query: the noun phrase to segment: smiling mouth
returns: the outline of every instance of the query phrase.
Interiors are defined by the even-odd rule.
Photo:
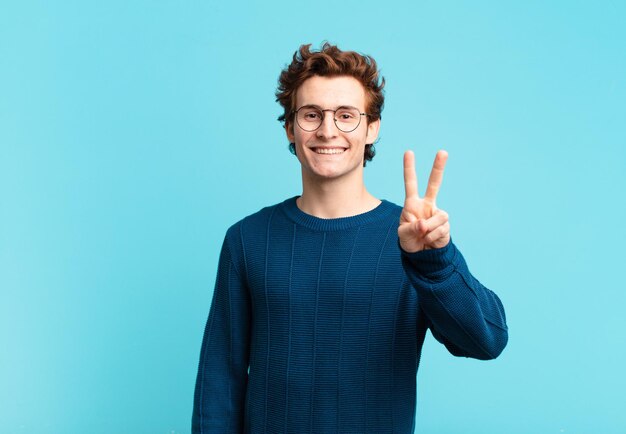
[[[311,148],[315,153],[320,154],[340,154],[345,152],[347,150],[344,148]]]

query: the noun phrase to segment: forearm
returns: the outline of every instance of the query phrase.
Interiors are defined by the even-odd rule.
[[[497,295],[485,287],[471,275],[460,251],[450,242],[446,247],[412,253],[402,252],[404,268],[411,283],[418,292],[420,305],[430,322],[433,335],[444,344],[454,355],[485,359],[491,359],[497,357],[505,347],[508,339],[508,330],[503,306]]]

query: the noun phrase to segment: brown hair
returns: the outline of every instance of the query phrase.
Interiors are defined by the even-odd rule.
[[[292,61],[280,74],[276,96],[285,112],[277,119],[285,124],[285,128],[293,128],[293,122],[292,117],[295,111],[296,95],[298,89],[304,81],[313,76],[350,76],[355,78],[364,86],[366,97],[366,108],[368,123],[380,120],[384,104],[384,95],[383,91],[385,80],[379,73],[376,62],[371,56],[365,55],[352,51],[342,51],[336,46],[325,42],[319,51],[310,51],[311,44],[301,45],[298,51],[294,53]],[[364,164],[373,159],[375,152],[373,144],[365,144]],[[290,151],[295,154],[295,147],[292,142],[289,146]]]

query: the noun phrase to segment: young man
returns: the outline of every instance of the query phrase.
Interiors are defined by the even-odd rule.
[[[496,358],[506,345],[508,335],[503,307],[497,296],[472,277],[461,254],[451,241],[448,215],[435,206],[447,156],[446,152],[437,153],[424,198],[419,197],[412,152],[405,153],[404,168],[406,197],[403,208],[370,195],[363,182],[365,160],[371,160],[380,125],[384,83],[372,58],[324,44],[319,52],[303,45],[280,76],[277,97],[284,109],[285,132],[301,165],[303,194],[248,216],[228,230],[221,252],[215,291],[202,345],[193,410],[193,433],[413,433],[415,424],[416,374],[427,328],[453,355],[486,359]]]

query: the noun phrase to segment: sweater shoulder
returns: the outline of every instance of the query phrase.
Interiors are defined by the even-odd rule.
[[[245,232],[249,232],[251,229],[253,232],[257,232],[262,228],[266,228],[276,210],[280,207],[281,203],[278,203],[273,205],[267,206],[243,218],[232,225],[227,231],[226,238],[240,237]]]
[[[391,213],[394,216],[399,218],[402,212],[402,207],[394,203],[389,201],[384,201],[388,203],[392,210]]]
[[[261,209],[256,212],[245,217],[233,224],[227,229],[224,241],[224,246],[237,272],[243,276],[247,274],[247,262],[248,250],[258,248],[264,241],[266,231],[272,216],[281,204],[268,206]]]
[[[229,246],[232,253],[236,256],[244,255],[246,250],[252,245],[260,244],[265,238],[269,224],[273,216],[280,207],[281,203],[267,206],[243,218],[230,226],[226,232],[225,241]]]

